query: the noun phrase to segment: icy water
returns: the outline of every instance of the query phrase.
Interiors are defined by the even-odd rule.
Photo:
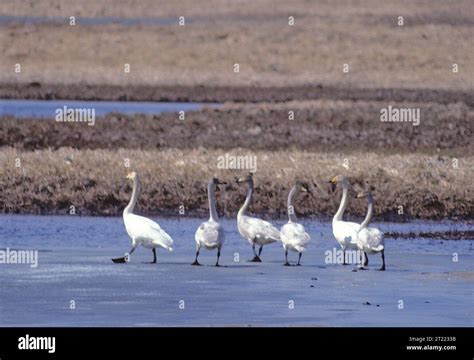
[[[279,243],[266,246],[262,255],[263,263],[248,263],[252,248],[238,235],[235,220],[223,220],[227,238],[221,258],[222,268],[214,268],[216,252],[203,250],[200,259],[202,267],[191,266],[194,256],[194,232],[201,219],[157,219],[175,240],[174,252],[158,250],[158,264],[153,265],[142,263],[152,259],[151,251],[139,247],[128,264],[113,264],[110,258],[121,256],[131,248],[121,218],[82,217],[0,216],[0,248],[40,250],[38,266],[5,264],[0,265],[0,326],[210,326],[227,325],[250,326],[474,326],[474,249],[472,240],[386,239],[387,272],[377,271],[381,261],[378,255],[370,256],[369,270],[353,272],[354,267],[325,263],[325,252],[338,248],[331,232],[331,224],[312,221],[303,221],[313,240],[303,257],[301,267],[283,267],[284,253]],[[402,224],[380,223],[375,225],[388,232],[468,230],[470,225],[450,223],[417,223]],[[296,261],[296,254],[292,253],[290,261]],[[75,309],[70,308],[71,301],[75,301]],[[275,221],[280,226],[284,221]]]
[[[134,114],[138,113],[149,114],[157,114],[165,112],[194,111],[206,107],[217,108],[220,104],[208,103],[190,103],[168,102],[138,102],[128,101],[124,102],[116,101],[85,101],[63,100],[56,100],[52,101],[46,100],[14,100],[0,99],[0,116],[7,115],[12,115],[19,118],[55,118],[57,109],[64,109],[64,105],[69,109],[95,109],[95,116],[102,116],[108,113],[114,112],[126,114]]]

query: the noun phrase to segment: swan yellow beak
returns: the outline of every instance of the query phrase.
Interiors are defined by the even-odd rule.
[[[331,184],[330,191],[332,193],[334,193],[336,190],[336,185],[338,180],[338,176],[334,176],[334,177],[330,179],[329,183]]]

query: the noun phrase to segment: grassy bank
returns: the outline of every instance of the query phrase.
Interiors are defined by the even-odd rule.
[[[67,214],[72,204],[79,215],[119,215],[130,197],[131,188],[124,178],[128,171],[135,170],[140,174],[143,188],[137,209],[139,213],[177,216],[180,205],[185,207],[187,215],[206,215],[207,199],[205,189],[206,179],[215,174],[227,180],[246,173],[248,170],[217,170],[218,157],[225,155],[225,151],[206,149],[184,150],[138,150],[126,149],[104,150],[77,150],[69,148],[23,152],[5,147],[0,150],[0,209],[6,213]],[[270,217],[285,217],[285,203],[289,187],[296,178],[306,181],[314,181],[319,185],[314,196],[301,196],[297,199],[295,207],[302,216],[331,216],[337,208],[340,196],[330,194],[326,183],[331,176],[341,173],[349,175],[357,189],[369,185],[375,186],[376,218],[402,220],[408,219],[473,218],[474,210],[474,190],[472,185],[474,156],[459,157],[459,166],[454,169],[451,158],[418,154],[390,155],[367,152],[337,153],[307,152],[298,150],[269,152],[234,149],[227,152],[232,155],[257,155],[256,189],[252,210]],[[219,209],[228,216],[234,216],[243,201],[245,188],[230,181],[218,198]],[[348,209],[349,214],[363,216],[366,210],[366,203],[353,200]],[[403,206],[403,215],[398,214],[399,206]],[[130,160],[130,167],[125,167],[126,159]],[[348,165],[347,169],[343,166],[346,160]]]

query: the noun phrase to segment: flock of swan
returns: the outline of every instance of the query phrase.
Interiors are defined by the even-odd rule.
[[[248,188],[245,200],[237,215],[237,225],[239,233],[252,247],[254,255],[252,262],[261,262],[261,255],[263,246],[280,241],[285,252],[285,265],[289,267],[288,256],[288,250],[298,253],[298,259],[297,266],[301,265],[301,258],[310,240],[310,236],[302,224],[298,223],[293,206],[293,198],[300,192],[311,192],[308,185],[298,182],[292,187],[289,193],[287,202],[288,214],[288,222],[280,230],[269,222],[246,214],[251,201],[254,188],[253,176],[252,173],[243,178],[236,179],[236,183],[246,183]],[[347,250],[358,250],[361,254],[359,269],[364,269],[368,264],[368,254],[381,253],[382,264],[381,271],[385,270],[384,239],[383,233],[379,229],[368,226],[373,215],[373,199],[370,191],[357,192],[356,198],[366,198],[368,203],[368,210],[365,220],[360,224],[343,220],[343,215],[349,200],[349,193],[352,189],[349,179],[341,174],[332,178],[329,182],[334,190],[338,184],[342,187],[342,198],[338,209],[332,220],[333,235],[339,244],[343,252],[344,266]],[[124,257],[111,259],[116,263],[124,263],[129,261],[129,256],[140,245],[153,251],[153,259],[152,263],[156,263],[156,248],[160,247],[172,251],[173,239],[161,228],[159,224],[145,217],[133,214],[140,190],[140,182],[137,173],[132,172],[127,175],[127,179],[133,181],[133,189],[130,201],[123,211],[123,219],[126,230],[132,241],[132,249]],[[215,195],[217,187],[226,183],[214,177],[209,182],[207,186],[210,216],[208,221],[202,222],[195,232],[196,252],[195,260],[191,265],[200,265],[198,260],[201,249],[217,250],[217,260],[215,266],[219,266],[221,251],[225,238],[225,233],[219,221]]]

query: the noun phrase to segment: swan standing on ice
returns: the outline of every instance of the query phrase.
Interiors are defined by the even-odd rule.
[[[264,245],[266,245],[280,240],[280,231],[269,222],[256,218],[245,215],[251,201],[254,188],[252,172],[247,177],[243,178],[237,179],[237,183],[241,183],[246,182],[248,185],[248,189],[245,201],[238,213],[237,220],[238,230],[242,237],[246,239],[252,246],[254,257],[250,262],[261,262],[260,256]],[[261,246],[257,255],[256,251],[256,245]]]
[[[366,217],[361,224],[359,229],[357,233],[357,245],[359,250],[363,251],[364,254],[371,254],[380,252],[382,260],[382,267],[378,270],[385,271],[384,239],[384,235],[379,229],[372,227],[368,227],[373,215],[373,199],[372,195],[370,191],[365,191],[363,192],[359,192],[356,196],[356,198],[367,198],[368,204],[368,209]],[[363,265],[361,260],[360,269],[364,269]]]
[[[348,265],[346,262],[346,250],[358,250],[357,243],[357,232],[361,226],[358,223],[343,221],[343,215],[348,203],[348,193],[351,188],[351,186],[348,178],[341,175],[333,177],[329,182],[332,186],[332,190],[335,191],[336,184],[341,184],[343,191],[340,205],[332,221],[333,234],[335,238],[340,245],[343,252],[343,265]],[[366,261],[368,261],[366,255],[364,254]],[[367,263],[363,264],[367,266]]]
[[[283,247],[285,251],[285,260],[286,258],[285,266],[290,266],[288,259],[288,249],[299,253],[297,266],[301,266],[300,262],[302,254],[306,249],[306,246],[310,240],[309,234],[305,232],[304,226],[298,223],[297,222],[296,216],[293,205],[292,205],[294,197],[298,191],[309,192],[309,189],[304,185],[298,182],[291,188],[288,197],[287,204],[287,208],[289,220],[287,224],[283,225],[281,229],[281,239]]]
[[[224,239],[224,233],[218,221],[218,214],[216,208],[216,200],[215,193],[217,185],[227,183],[220,181],[215,177],[209,181],[207,188],[208,192],[209,208],[210,216],[209,220],[201,224],[196,231],[195,235],[196,247],[196,257],[192,265],[202,265],[198,262],[198,258],[201,247],[211,250],[212,249],[217,249],[217,261],[215,266],[219,267],[219,260]]]
[[[133,214],[133,212],[139,193],[139,188],[140,184],[138,175],[134,172],[130,172],[126,178],[133,181],[133,190],[130,202],[123,211],[123,218],[125,227],[128,234],[132,240],[132,248],[128,254],[132,254],[139,245],[152,250],[153,254],[153,259],[152,264],[156,263],[156,247],[162,247],[172,252],[173,241],[171,237],[155,222],[147,218]],[[120,263],[128,262],[128,256],[112,259],[113,262]]]

